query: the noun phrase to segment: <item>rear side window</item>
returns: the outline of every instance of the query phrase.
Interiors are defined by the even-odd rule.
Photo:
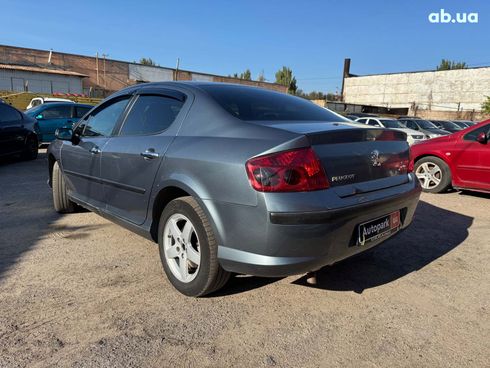
[[[145,135],[157,133],[167,129],[175,120],[182,107],[183,102],[172,98],[154,95],[140,95],[131,109],[120,131],[120,136],[137,135]]]
[[[305,99],[285,94],[257,88],[232,85],[208,85],[207,84],[199,86],[204,90],[224,109],[237,118],[247,121],[286,121],[290,120],[301,121],[324,121],[329,122],[350,121]]]
[[[476,141],[477,138],[479,134],[480,134],[483,132],[487,134],[489,134],[490,132],[490,124],[487,124],[470,132],[465,135],[464,136],[464,140],[471,141]]]
[[[78,106],[76,107],[75,108],[75,118],[81,118],[92,108],[88,107],[84,107]]]
[[[111,136],[114,128],[125,108],[130,97],[125,97],[125,98],[118,100],[107,106],[106,106],[90,115],[88,118],[83,121],[83,136]]]
[[[57,106],[55,107],[51,107],[47,108],[43,111],[40,113],[42,114],[44,119],[51,119],[66,118],[70,118],[71,116],[71,112],[72,106]]]
[[[375,126],[379,127],[380,125],[378,121],[374,119],[369,119],[368,124],[368,125]]]
[[[18,111],[11,107],[5,104],[0,104],[0,123],[4,123],[11,122],[19,121],[21,119],[21,115]]]

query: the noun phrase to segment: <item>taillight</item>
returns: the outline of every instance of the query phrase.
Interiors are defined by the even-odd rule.
[[[329,187],[328,179],[319,159],[311,148],[303,148],[294,150],[279,152],[250,159],[246,164],[247,173],[252,187],[258,191],[267,192],[288,192],[311,191],[325,189]]]

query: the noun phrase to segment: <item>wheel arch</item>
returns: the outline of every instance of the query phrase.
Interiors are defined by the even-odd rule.
[[[443,161],[450,167],[450,164],[444,156],[434,153],[425,153],[418,156],[414,159],[414,160],[415,165],[419,160],[428,157],[435,157],[440,159]]]
[[[173,200],[181,197],[190,196],[195,199],[203,210],[208,219],[208,220],[212,227],[216,237],[219,243],[221,238],[216,225],[217,219],[217,214],[214,208],[209,208],[209,201],[203,201],[199,195],[189,186],[186,183],[171,181],[166,186],[161,188],[155,196],[151,206],[151,221],[150,230],[151,238],[156,242],[158,242],[158,228],[160,217],[165,207]],[[215,213],[215,216],[210,215]]]

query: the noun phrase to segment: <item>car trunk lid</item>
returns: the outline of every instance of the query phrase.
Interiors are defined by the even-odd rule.
[[[342,197],[381,189],[402,184],[408,182],[409,147],[406,141],[406,133],[396,130],[381,129],[348,122],[331,123],[315,122],[291,122],[281,123],[275,122],[266,125],[273,127],[303,134],[307,137],[312,147],[320,159],[325,170],[331,186]]]

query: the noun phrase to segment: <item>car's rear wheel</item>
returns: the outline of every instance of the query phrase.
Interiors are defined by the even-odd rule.
[[[70,200],[67,194],[66,186],[66,182],[63,173],[60,168],[58,162],[55,162],[53,167],[52,176],[52,184],[53,204],[56,211],[60,213],[71,213],[76,211],[77,206],[74,202]]]
[[[159,227],[159,244],[160,256],[165,273],[174,287],[183,294],[196,297],[206,295],[223,287],[229,279],[230,274],[221,268],[218,262],[217,255],[218,246],[211,226],[205,214],[195,199],[191,197],[181,197],[170,202],[165,208],[160,218]]]
[[[33,160],[37,158],[38,154],[38,141],[36,138],[32,137],[28,137],[25,144],[23,153],[22,154],[22,158],[26,160]]]
[[[430,156],[429,157],[425,157],[417,161],[415,165],[415,174],[421,184],[423,191],[434,193],[439,193],[447,190],[451,185],[451,173],[447,164],[442,160],[436,157]]]

